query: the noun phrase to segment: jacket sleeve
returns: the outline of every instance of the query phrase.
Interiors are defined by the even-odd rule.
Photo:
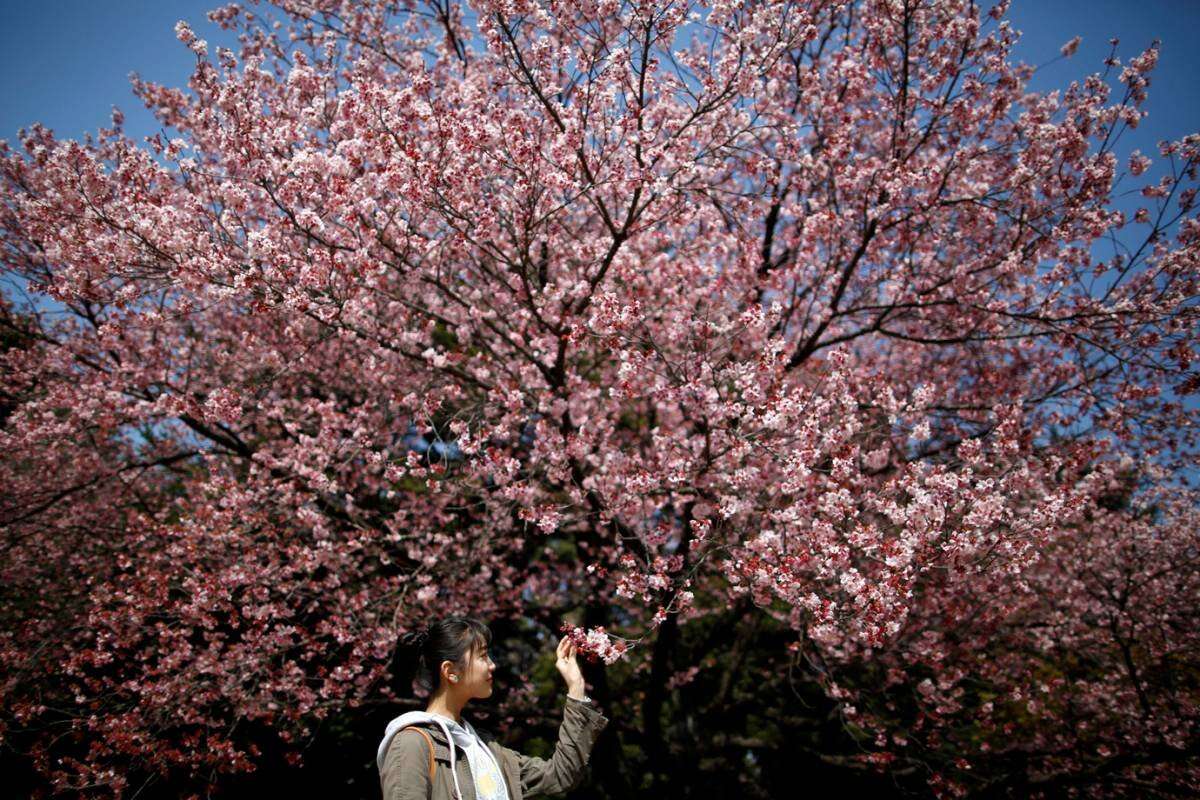
[[[381,774],[382,791],[384,800],[430,800],[432,789],[428,767],[429,759],[429,747],[424,737],[415,731],[402,730],[393,737],[386,752]]]
[[[514,759],[518,767],[522,791],[525,796],[535,796],[563,793],[575,787],[583,778],[592,748],[599,733],[610,722],[592,704],[567,697],[554,753],[548,760],[508,750],[510,757]]]

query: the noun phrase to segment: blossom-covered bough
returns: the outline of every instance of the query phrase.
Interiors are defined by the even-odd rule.
[[[610,797],[650,774],[672,792],[663,767],[682,755],[706,784],[767,798],[794,784],[797,764],[858,771],[946,797],[1196,792],[1200,658],[1197,500],[1184,481],[1197,442],[1197,135],[1166,143],[1152,156],[1121,151],[1121,132],[1140,122],[1156,48],[1052,94],[1029,93],[1004,10],[957,0],[838,2],[321,1],[221,7],[209,19],[240,32],[240,53],[209,48],[184,22],[176,34],[198,56],[188,92],[134,79],[165,131],[140,143],[125,137],[119,110],[95,142],[61,141],[37,123],[0,149],[4,267],[0,457],[0,735],[6,758],[61,791],[131,795],[147,786],[210,787],[283,754],[294,764],[319,721],[381,700],[396,628],[455,610],[554,633],[561,625],[609,668],[588,673],[596,696],[647,760],[599,747]],[[527,682],[500,703],[500,717],[527,717],[537,702]]]

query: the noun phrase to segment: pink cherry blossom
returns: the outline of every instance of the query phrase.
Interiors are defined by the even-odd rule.
[[[1123,796],[1144,785],[1197,789],[1197,497],[1184,481],[1197,448],[1200,223],[1194,210],[1200,136],[1163,142],[1153,179],[1145,156],[1120,149],[1121,133],[1141,121],[1158,45],[1052,93],[1031,92],[1002,3],[809,2],[336,2],[252,10],[229,3],[209,18],[241,35],[240,51],[215,53],[182,21],[175,34],[196,56],[187,92],[133,76],[133,89],[169,132],[133,142],[120,119],[81,144],[34,123],[0,145],[5,253],[0,346],[0,735],[23,766],[58,793],[132,796],[150,777],[184,793],[215,792],[268,763],[300,764],[315,736],[382,704],[412,703],[387,684],[395,634],[449,613],[473,613],[511,632],[513,690],[495,704],[498,720],[536,717],[534,634],[568,634],[584,656],[598,700],[646,760],[608,766],[653,775],[679,751],[737,777],[751,752],[819,730],[810,758],[940,796]],[[1113,202],[1140,195],[1132,227]],[[722,728],[753,716],[755,731]]]

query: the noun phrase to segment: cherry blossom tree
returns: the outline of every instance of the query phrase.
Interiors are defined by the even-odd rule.
[[[768,798],[794,782],[797,761],[943,796],[1178,793],[1198,790],[1197,501],[1183,479],[1197,444],[1197,135],[1163,143],[1155,157],[1119,150],[1121,132],[1141,123],[1157,46],[1051,94],[1030,93],[1005,9],[956,0],[620,2],[325,0],[216,8],[208,19],[238,33],[241,52],[215,52],[183,21],[175,33],[197,56],[187,92],[135,78],[134,89],[165,129],[141,143],[125,137],[120,111],[94,141],[61,141],[38,123],[1,145],[4,247],[0,653],[3,745],[54,791],[128,796],[160,786],[210,792],[278,755],[294,765],[322,719],[405,703],[386,685],[395,634],[449,612],[491,618],[512,644],[564,629],[596,659],[587,675],[621,742],[640,746],[644,761],[608,744],[596,752],[603,797],[651,787],[667,796],[695,796],[665,765],[685,757],[708,784]],[[529,650],[515,651],[498,724],[530,719],[539,706]],[[1116,206],[1131,190],[1141,202],[1132,215]]]

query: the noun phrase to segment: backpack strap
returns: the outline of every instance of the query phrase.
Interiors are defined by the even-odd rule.
[[[430,734],[421,728],[415,727],[409,727],[404,730],[411,730],[417,732],[425,738],[429,747],[429,768],[428,770],[431,784],[436,771],[436,763],[434,757],[434,746]]]

